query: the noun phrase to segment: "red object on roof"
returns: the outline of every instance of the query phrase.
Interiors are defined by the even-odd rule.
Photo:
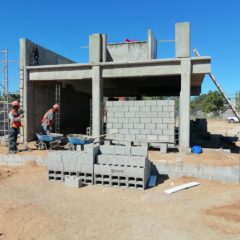
[[[127,38],[125,40],[126,43],[137,42],[137,40],[131,40]]]

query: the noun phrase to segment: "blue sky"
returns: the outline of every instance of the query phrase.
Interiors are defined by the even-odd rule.
[[[240,79],[239,75],[240,63],[239,59],[240,45],[240,0],[201,0],[197,1],[191,0],[150,0],[146,1],[140,0],[121,1],[99,0],[84,1],[78,0],[41,0],[37,1],[31,0],[6,0],[1,2],[0,41],[0,49],[9,48],[9,58],[15,60],[19,58],[19,38],[27,38],[62,55],[81,63],[88,61],[88,49],[81,47],[88,45],[88,36],[93,33],[106,33],[108,36],[108,42],[122,42],[125,38],[141,40],[146,40],[147,30],[152,29],[155,35],[158,40],[170,39],[174,39],[175,23],[189,21],[191,24],[191,48],[197,47],[202,55],[208,56],[212,56],[212,71],[228,95],[232,98],[236,91],[240,91]],[[163,43],[158,45],[158,57],[174,57],[174,43]],[[16,64],[10,64],[10,91],[16,91],[19,87],[17,77]],[[205,93],[210,90],[216,90],[209,77],[205,77],[202,91]]]

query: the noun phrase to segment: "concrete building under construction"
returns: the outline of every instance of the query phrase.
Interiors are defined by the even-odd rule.
[[[190,97],[201,93],[201,87],[205,74],[210,73],[211,58],[207,56],[203,57],[191,57],[190,48],[190,23],[177,23],[175,27],[175,58],[157,59],[157,41],[152,31],[148,30],[147,41],[108,44],[106,34],[94,34],[89,36],[89,63],[80,64],[61,56],[26,39],[20,39],[20,54],[21,100],[25,109],[24,128],[24,137],[27,142],[35,139],[35,134],[40,128],[40,120],[44,112],[57,100],[61,104],[60,121],[60,133],[85,133],[87,127],[92,126],[92,135],[96,136],[102,134],[103,116],[103,98],[121,96],[135,97],[140,100],[142,96],[180,96],[179,107],[179,148],[183,150],[188,149],[190,145]]]

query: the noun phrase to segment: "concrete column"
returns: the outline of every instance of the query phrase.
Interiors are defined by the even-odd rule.
[[[181,60],[181,82],[180,103],[180,130],[179,128],[180,137],[179,141],[180,145],[180,150],[182,151],[186,151],[190,146],[190,98],[191,78],[191,60],[190,58],[186,58]]]
[[[105,34],[101,34],[102,44],[102,62],[106,62],[107,60],[107,35]]]
[[[177,23],[175,26],[175,32],[176,56],[178,58],[186,57],[190,57],[190,24],[189,22],[186,22],[182,23]]]
[[[94,65],[92,68],[92,135],[95,136],[101,135],[102,131],[102,126],[103,114],[102,116],[103,108],[103,81],[101,77],[101,70],[99,65]]]
[[[30,136],[34,133],[31,132],[33,127],[33,90],[32,83],[29,82],[28,77],[28,73],[26,69],[26,66],[30,65],[30,60],[28,52],[28,48],[30,44],[30,42],[26,39],[20,39],[20,67],[21,87],[22,87],[21,92],[21,98],[23,101],[22,105],[25,111],[24,113],[23,124],[23,139],[25,143],[30,140]]]
[[[156,59],[157,57],[157,42],[152,31],[153,30],[148,30],[148,59]]]
[[[89,39],[90,53],[89,51],[90,56],[89,57],[90,63],[97,63],[101,62],[102,58],[102,41],[101,34],[97,33],[98,34],[94,34],[90,35]]]

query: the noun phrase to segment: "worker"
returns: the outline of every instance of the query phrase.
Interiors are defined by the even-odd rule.
[[[18,152],[17,143],[17,137],[19,133],[19,130],[21,126],[21,119],[23,118],[23,114],[20,114],[19,108],[20,110],[20,105],[18,101],[16,100],[11,103],[12,107],[12,108],[8,115],[10,120],[9,136],[8,141],[9,139],[9,153],[14,153]]]
[[[54,113],[58,111],[59,111],[60,107],[59,104],[54,104],[44,115],[41,121],[41,126],[44,134],[46,135],[50,134],[53,130],[54,124]]]

